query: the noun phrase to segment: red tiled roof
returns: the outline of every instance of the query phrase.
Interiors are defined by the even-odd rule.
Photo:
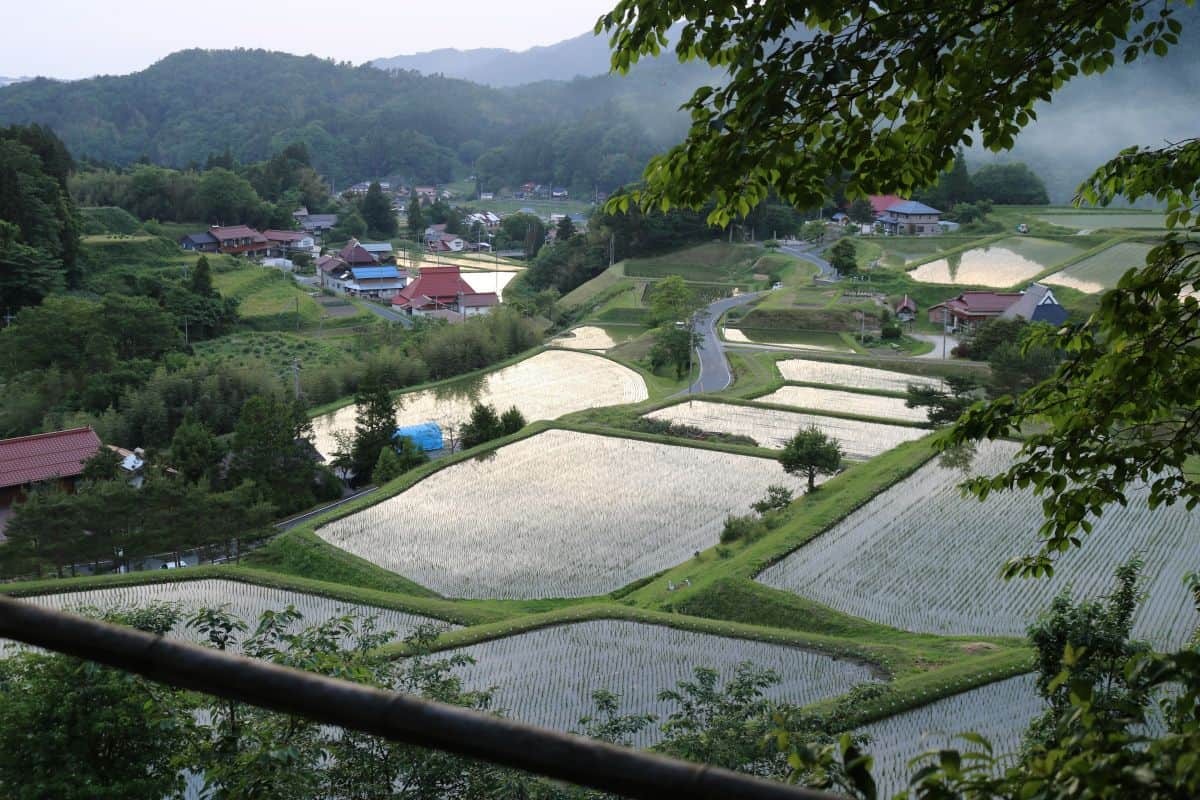
[[[219,240],[223,241],[231,239],[238,239],[249,238],[256,242],[264,243],[268,240],[258,231],[245,225],[242,225],[225,227],[213,226],[209,229],[209,233]]]
[[[1004,293],[973,291],[961,293],[958,297],[943,302],[947,307],[954,311],[966,314],[999,314],[1023,296],[1019,293]]]
[[[362,247],[357,240],[351,240],[338,254],[339,257],[351,266],[376,265],[379,263],[376,257]]]
[[[90,427],[80,428],[21,437],[0,441],[0,487],[17,486],[59,477],[73,477],[82,473],[82,464],[102,447],[100,439]]]
[[[494,306],[499,304],[499,298],[497,294],[492,291],[487,293],[481,293],[463,294],[461,304],[463,308],[468,308],[487,307]]]
[[[869,200],[875,214],[880,215],[889,208],[903,201],[903,199],[895,195],[885,195],[877,196],[870,196]]]
[[[917,303],[906,294],[901,301],[896,307],[897,312],[908,309],[914,312],[917,310]]]
[[[269,241],[286,242],[295,242],[310,236],[307,233],[302,231],[278,230],[270,229],[263,232],[263,236]]]
[[[431,300],[443,303],[456,302],[458,295],[474,295],[475,293],[471,286],[463,280],[458,267],[427,267],[422,269],[419,276],[396,295],[391,302],[395,305],[407,306],[423,295]]]

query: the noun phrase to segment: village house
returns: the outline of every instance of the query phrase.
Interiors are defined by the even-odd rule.
[[[413,191],[421,201],[427,204],[431,204],[437,201],[439,194],[436,186],[416,186]]]
[[[387,242],[374,243],[368,242],[360,243],[360,247],[372,255],[378,263],[382,264],[388,262],[392,262],[394,258],[394,252],[392,244]]]
[[[89,427],[78,428],[0,440],[0,532],[15,502],[19,502],[33,486],[39,484],[54,485],[62,491],[73,492],[82,473],[85,462],[103,447],[98,435]]]
[[[911,322],[915,319],[918,312],[918,305],[906,293],[903,298],[894,309],[897,320],[901,322]]]
[[[377,266],[379,261],[374,254],[369,251],[356,239],[351,239],[337,254],[345,263],[351,267],[370,266]]]
[[[1021,318],[1033,322],[1044,322],[1058,326],[1067,318],[1067,311],[1058,302],[1050,288],[1035,282],[1022,292],[1010,293],[979,291],[968,291],[929,308],[928,317],[930,322],[943,324],[951,330],[970,330],[987,320],[996,318],[1011,319]]]
[[[286,258],[296,253],[300,252],[312,254],[315,247],[315,239],[313,235],[304,231],[290,231],[270,229],[262,232],[270,244],[269,257]]]
[[[304,215],[294,214],[297,221],[301,228],[307,232],[317,236],[321,235],[336,226],[338,219],[338,214],[308,214],[306,209]]]
[[[186,235],[179,240],[180,246],[186,251],[210,253],[215,253],[218,249],[218,241],[210,232],[203,232]]]
[[[457,266],[443,267],[426,267],[421,270],[419,276],[392,298],[392,307],[413,316],[440,317],[454,320],[488,313],[499,304],[499,297],[495,292],[478,293],[463,279]]]
[[[218,241],[217,252],[228,255],[243,256],[254,259],[267,257],[271,249],[271,242],[259,231],[244,225],[235,226],[211,226],[208,232]]]
[[[908,200],[889,206],[878,218],[885,232],[892,235],[937,235],[943,231],[939,223],[941,211],[916,201]]]
[[[394,265],[352,265],[339,255],[326,255],[317,260],[317,271],[321,287],[340,294],[355,297],[364,297],[385,300],[391,299],[408,284],[408,276]]]

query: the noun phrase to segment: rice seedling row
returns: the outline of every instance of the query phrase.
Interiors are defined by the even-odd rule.
[[[726,515],[742,513],[774,483],[798,489],[802,481],[786,474],[775,460],[605,436],[550,430],[438,471],[400,494],[317,530],[317,534],[330,543],[447,596],[477,598],[578,597],[604,593],[688,559],[694,552],[717,544]]]
[[[764,584],[803,595],[847,613],[907,630],[942,634],[1019,635],[1056,594],[1070,586],[1076,598],[1101,596],[1112,591],[1114,569],[1137,553],[1144,559],[1144,587],[1148,594],[1135,619],[1134,635],[1167,650],[1181,647],[1200,622],[1184,584],[1184,577],[1200,560],[1200,519],[1178,505],[1149,510],[1144,486],[1130,491],[1129,505],[1107,507],[1081,549],[1067,552],[1059,559],[1053,579],[1030,579],[1015,585],[998,577],[1001,567],[1009,558],[1036,550],[1042,517],[1041,501],[1031,490],[994,493],[984,502],[962,496],[957,486],[966,475],[932,462],[881,494],[807,545],[758,576]],[[1001,442],[980,445],[971,472],[990,475],[1005,468],[1016,453],[1016,444]]]
[[[941,387],[942,382],[938,379],[855,365],[799,359],[789,359],[776,363],[784,380],[841,386],[851,389],[863,389],[905,392],[909,384],[924,386]]]
[[[770,335],[765,332],[756,339],[751,339],[742,329],[731,327],[722,328],[722,335],[725,340],[732,343],[757,344],[765,344],[783,349],[846,353],[853,353],[854,351],[843,343],[830,344],[772,341]],[[823,332],[816,332],[814,336],[827,337],[830,342],[837,339],[836,334],[830,334]]]
[[[784,386],[772,393],[754,399],[758,402],[822,411],[834,411],[858,415],[912,422],[928,422],[928,413],[921,408],[907,408],[903,399],[803,386]]]
[[[605,688],[621,696],[620,713],[654,713],[663,721],[675,709],[672,703],[657,699],[661,690],[674,688],[679,680],[693,680],[695,667],[709,667],[719,672],[722,686],[744,660],[775,671],[782,680],[766,692],[774,699],[803,705],[844,693],[857,684],[874,679],[869,668],[861,664],[787,646],[716,636],[627,621],[602,620],[552,627],[458,649],[477,662],[460,670],[466,686],[473,689],[496,687],[495,706],[512,718],[565,731],[582,730],[578,720],[593,710],[592,692]],[[635,743],[642,746],[655,742],[657,725],[639,736]]]
[[[1038,215],[1039,220],[1055,225],[1086,230],[1105,229],[1165,229],[1165,217],[1160,213],[1110,213],[1082,212],[1068,213]]]
[[[477,379],[401,395],[397,421],[400,426],[434,420],[444,427],[461,425],[469,416],[475,402],[491,403],[501,412],[515,405],[529,421],[552,419],[573,412],[589,408],[638,402],[649,397],[645,383],[637,372],[605,358],[585,353],[549,350]],[[318,451],[328,458],[336,451],[335,431],[354,432],[357,406],[350,405],[313,420],[314,440]]]
[[[1072,288],[1087,293],[1097,293],[1115,287],[1121,276],[1130,269],[1144,266],[1147,255],[1151,249],[1151,245],[1134,242],[1121,242],[1043,279],[1044,283]]]
[[[154,603],[178,603],[185,616],[201,608],[225,607],[229,612],[245,621],[252,631],[263,611],[281,611],[291,604],[303,616],[296,628],[322,623],[334,617],[350,614],[375,618],[376,630],[394,632],[399,640],[422,624],[433,623],[449,626],[439,620],[385,608],[362,605],[326,597],[223,579],[200,580],[136,585],[32,596],[19,599],[47,608],[69,611],[92,607],[103,611],[139,608]],[[171,634],[173,638],[199,643],[201,636],[181,622]]]
[[[802,429],[815,426],[828,436],[838,441],[846,458],[853,460],[867,460],[905,442],[920,438],[928,432],[923,429],[764,408],[702,401],[690,401],[648,413],[646,417],[699,428],[706,431],[748,436],[764,447],[781,449]]]
[[[1046,707],[1037,693],[1034,674],[1025,674],[938,700],[863,727],[857,731],[871,739],[864,750],[874,757],[874,776],[882,797],[889,797],[905,788],[914,770],[908,766],[910,761],[928,751],[949,748],[962,750],[976,747],[958,737],[960,733],[975,732],[989,740],[1004,767],[1010,764],[1020,748],[1021,739],[1029,724]]]
[[[465,271],[460,273],[463,280],[477,293],[484,293],[495,292],[502,302],[505,287],[515,278],[518,273],[514,271],[497,271],[490,270],[485,272],[475,272]]]

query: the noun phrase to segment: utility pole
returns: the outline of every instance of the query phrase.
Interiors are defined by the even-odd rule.
[[[294,395],[297,402],[301,397],[300,376],[301,364],[299,359],[294,359],[292,367],[294,383]]]
[[[185,315],[183,319],[184,323],[185,331],[185,347],[189,343],[188,322],[188,317]]]

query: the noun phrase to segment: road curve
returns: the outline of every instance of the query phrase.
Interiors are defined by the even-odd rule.
[[[760,298],[765,293],[758,292],[742,294],[719,300],[709,305],[703,313],[696,331],[701,338],[696,350],[700,366],[700,373],[695,382],[678,395],[720,391],[728,387],[732,382],[732,375],[724,351],[724,343],[720,337],[718,327],[722,315],[732,308],[752,302]]]
[[[815,244],[782,244],[779,249],[783,253],[805,260],[816,265],[820,269],[819,277],[830,280],[836,280],[838,276],[836,271],[829,262],[814,254]]]

